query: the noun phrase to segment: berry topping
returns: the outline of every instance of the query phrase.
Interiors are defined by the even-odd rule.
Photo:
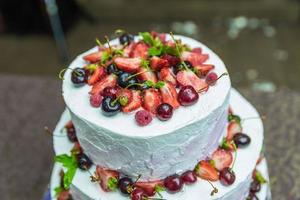
[[[239,122],[237,122],[233,121],[232,123],[231,121],[227,127],[227,134],[226,139],[228,140],[232,140],[235,134],[242,132],[242,128]]]
[[[197,179],[196,175],[194,171],[189,170],[189,171],[184,172],[181,176],[181,178],[182,182],[188,185],[191,184],[195,183],[197,180]]]
[[[172,117],[173,113],[173,108],[170,104],[166,103],[164,103],[160,104],[157,108],[157,115],[158,119],[162,121],[166,121],[170,119]]]
[[[104,89],[101,93],[102,96],[105,97],[110,97],[114,99],[115,98],[116,98],[118,91],[119,93],[119,88],[116,86],[109,86],[105,88]]]
[[[121,106],[117,99],[114,99],[110,97],[105,97],[102,102],[102,113],[106,116],[111,116],[115,115],[121,110]]]
[[[97,67],[90,78],[88,80],[88,84],[91,85],[92,85],[99,81],[104,77],[106,73],[104,68],[102,67]]]
[[[83,68],[76,68],[72,70],[71,76],[71,80],[75,85],[80,86],[86,83],[88,78],[88,74],[86,72]]]
[[[120,70],[131,73],[138,72],[136,71],[140,68],[142,60],[140,59],[142,58],[128,58],[120,57],[116,57],[114,60],[115,63]]]
[[[192,52],[200,54],[202,53],[202,49],[199,47],[195,48],[194,49],[193,47]]]
[[[221,170],[230,166],[233,160],[233,158],[232,153],[223,149],[218,149],[212,154],[212,158],[211,158],[215,167],[218,171],[222,171]]]
[[[131,200],[146,200],[148,199],[146,194],[145,193],[143,189],[139,188],[135,188],[130,195],[131,196]]]
[[[181,60],[177,57],[166,54],[164,55],[160,58],[167,60],[169,64],[169,66],[177,66],[180,61]]]
[[[121,72],[120,71],[114,63],[109,64],[106,68],[106,73],[108,74],[112,74],[112,73],[117,75]]]
[[[216,82],[218,78],[217,74],[213,72],[212,72],[208,74],[205,80],[208,85],[214,85]]]
[[[176,76],[176,78],[178,82],[181,86],[185,86],[190,85],[198,92],[200,92],[202,90],[206,91],[208,89],[208,85],[207,84],[204,80],[199,78],[195,73],[190,70],[183,70],[179,72],[178,72]]]
[[[138,82],[136,78],[132,74],[125,72],[121,73],[118,77],[118,82],[119,86],[124,88],[129,87],[127,88],[133,89],[137,87],[138,86],[134,84],[138,84]]]
[[[208,60],[209,56],[208,54],[201,54],[193,52],[184,51],[183,53],[182,51],[181,59],[185,61],[189,61],[193,66],[201,65],[206,61]]]
[[[141,107],[142,103],[142,98],[141,100],[140,92],[135,90],[132,90],[132,99],[126,106],[122,108],[122,111],[126,113],[131,112]]]
[[[187,86],[183,86],[180,90],[178,94],[178,102],[183,106],[187,106],[195,104],[198,100],[199,99],[199,95],[195,89],[192,86],[188,85]]]
[[[219,178],[218,171],[207,161],[200,161],[197,165],[195,169],[195,174],[199,177],[206,180],[213,181],[217,181]]]
[[[127,177],[124,177],[120,179],[118,183],[118,186],[120,190],[123,194],[129,195],[130,194],[133,187],[133,182],[131,178]]]
[[[139,80],[143,81],[147,81],[147,80],[152,82],[155,83],[157,82],[157,78],[155,72],[152,71],[148,69],[144,68],[140,68],[138,71],[138,76]]]
[[[233,136],[233,140],[235,144],[238,148],[242,148],[245,147],[249,145],[251,141],[251,138],[247,135],[243,133],[237,133]]]
[[[134,185],[138,188],[144,189],[143,190],[147,196],[154,196],[155,194],[161,190],[162,190],[164,184],[163,181],[151,181],[147,182],[136,182]]]
[[[228,167],[224,168],[224,169],[220,171],[220,175],[219,176],[221,184],[222,184],[226,186],[231,185],[234,183],[236,176],[235,178],[235,173]]]
[[[99,51],[97,52],[91,53],[83,57],[84,60],[91,63],[96,63],[100,61],[102,57],[103,52]]]
[[[167,82],[159,89],[162,97],[162,101],[170,105],[175,109],[179,107],[181,105],[178,103],[177,96],[177,92],[174,86],[170,83]]]
[[[167,190],[169,192],[173,193],[178,192],[182,189],[183,185],[183,183],[179,175],[175,174],[175,175],[170,176],[166,178],[165,178],[164,182],[164,186]]]
[[[133,41],[134,41],[134,36],[130,34],[126,33],[123,33],[119,38],[119,40],[120,44],[124,45],[129,44]]]
[[[63,190],[65,191],[60,192],[57,197],[57,200],[68,200],[72,199],[72,198],[69,191],[67,190]]]
[[[128,89],[119,89],[117,92],[116,96],[117,96],[118,99],[119,97],[119,102],[120,102],[122,106],[125,106],[132,101],[133,93],[133,91]],[[123,99],[123,103],[122,101]],[[124,102],[125,101],[127,102]]]
[[[208,64],[204,64],[200,65],[194,66],[194,68],[197,72],[198,76],[205,76],[209,73],[208,72],[215,68],[214,65]]]
[[[156,114],[157,112],[157,108],[161,103],[160,94],[156,89],[150,88],[151,89],[144,90],[143,95],[144,98],[143,103],[143,107],[147,110],[153,114]]]
[[[104,89],[105,88],[110,86],[111,87],[116,85],[117,81],[117,76],[113,74],[111,74],[107,76],[103,78],[103,79],[92,86],[92,91],[91,89],[90,94],[101,94],[101,93]]]
[[[250,188],[250,192],[255,193],[260,191],[261,189],[261,183],[259,181],[255,180],[251,182]]]
[[[172,68],[167,67],[163,67],[161,70],[159,76],[160,74],[160,79],[164,81],[169,82],[175,86],[177,82],[176,79],[175,75],[174,74],[171,69]]]
[[[78,167],[83,170],[87,170],[91,167],[92,163],[92,162],[88,157],[86,154],[82,153],[78,155],[77,158],[78,163]]]
[[[100,107],[103,99],[103,95],[102,97],[100,94],[94,94],[90,95],[90,102],[91,106],[96,108]]]
[[[153,70],[158,71],[162,68],[165,67],[169,67],[169,64],[168,60],[162,58],[156,57],[158,56],[154,56],[150,58],[150,66]]]
[[[146,44],[142,42],[138,42],[134,47],[130,53],[130,57],[135,58],[139,57],[140,58],[144,58],[144,59],[148,57],[148,50],[149,48],[147,44],[146,46]]]
[[[118,186],[119,172],[112,170],[111,170],[97,166],[96,170],[97,176],[98,176],[100,185],[103,190],[107,192],[112,191],[114,191],[117,187]]]
[[[150,123],[151,123],[152,119],[152,117],[150,113],[148,111],[144,110],[139,110],[141,111],[136,112],[135,117],[135,119],[138,125],[142,126],[146,126],[147,125]]]
[[[69,121],[66,125],[65,127],[67,131],[67,135],[68,139],[72,142],[77,142],[78,140],[76,135],[76,131],[74,126],[72,122],[73,121]]]

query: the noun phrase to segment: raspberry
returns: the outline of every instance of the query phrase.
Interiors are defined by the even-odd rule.
[[[101,95],[97,94],[94,94],[90,96],[90,102],[91,106],[95,107],[96,108],[100,107],[103,97]]]
[[[139,110],[141,111],[136,112],[135,117],[137,124],[141,126],[145,126],[149,124],[152,120],[152,116],[151,115],[148,111],[144,110]]]

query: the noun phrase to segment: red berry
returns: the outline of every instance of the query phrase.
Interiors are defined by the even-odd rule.
[[[91,106],[95,107],[96,108],[100,107],[101,103],[103,99],[103,97],[99,94],[94,94],[90,96],[90,102]]]
[[[231,185],[234,183],[235,179],[235,173],[228,167],[226,168],[225,168],[222,170],[221,170],[219,175],[220,181],[222,184],[226,186]]]
[[[122,193],[126,195],[130,194],[130,188],[132,188],[133,184],[133,182],[131,178],[127,177],[124,177],[120,179],[118,183],[118,186],[121,192]]]
[[[136,122],[139,123],[137,124],[141,126],[145,126],[147,125],[152,121],[152,117],[150,113],[148,111],[144,110],[139,110],[141,111],[136,112],[135,116]]]
[[[170,119],[172,117],[173,113],[173,108],[170,104],[166,103],[164,103],[160,104],[157,108],[157,115],[158,119],[162,120],[160,121],[165,121]]]
[[[120,89],[116,86],[109,86],[105,88],[104,89],[101,93],[101,95],[104,97],[108,97],[106,96],[113,98],[113,99],[116,98],[117,93],[119,90]]]
[[[205,80],[208,85],[214,85],[216,82],[218,78],[217,74],[213,72],[212,72],[208,74]]]
[[[181,176],[181,178],[182,182],[189,185],[190,184],[192,184],[196,182],[197,180],[197,178],[194,172],[194,171],[189,170],[189,171],[184,172]]]
[[[76,131],[74,126],[73,123],[70,122],[66,127],[68,139],[72,142],[74,142],[78,141],[76,134]]]
[[[255,193],[260,191],[261,187],[261,185],[259,181],[255,180],[251,182],[250,188],[250,192]]]
[[[143,200],[147,199],[147,195],[145,193],[143,189],[139,188],[136,188],[132,191],[131,196],[131,200]]]
[[[164,185],[168,192],[169,192],[173,193],[178,192],[182,189],[183,185],[182,180],[181,180],[179,175],[175,174],[175,175],[170,176],[165,179],[164,181]]]
[[[179,103],[183,106],[187,106],[192,105],[198,101],[199,97],[198,93],[196,91],[192,86],[188,85],[187,86],[183,86],[180,90],[178,94],[178,99]]]

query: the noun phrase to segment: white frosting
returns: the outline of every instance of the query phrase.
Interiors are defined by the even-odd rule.
[[[256,162],[259,157],[263,142],[263,127],[261,119],[245,120],[242,125],[243,127],[243,132],[247,133],[251,138],[252,140],[249,146],[244,149],[238,149],[237,154],[236,162],[233,169],[236,175],[236,180],[233,185],[227,187],[223,186],[218,182],[213,183],[220,191],[213,197],[210,196],[211,186],[205,181],[199,178],[196,184],[189,186],[185,186],[184,191],[174,194],[170,194],[166,192],[162,192],[163,197],[169,200],[173,199],[180,200],[197,200],[201,195],[201,199],[206,200],[239,200],[244,199],[248,192],[251,179],[252,170],[255,168]],[[129,198],[123,196],[118,192],[104,192],[97,183],[90,183],[89,173],[79,170],[78,169],[71,186],[71,192],[75,200],[88,200],[92,199],[101,200],[125,200]],[[54,147],[56,155],[65,153],[69,153],[73,145],[65,136],[65,132],[61,133],[60,131],[65,124],[70,118],[68,111],[65,111],[60,120],[54,132]],[[231,90],[230,104],[233,108],[234,112],[243,118],[259,116],[254,107],[237,92],[235,90]],[[51,186],[52,190],[59,184],[58,178],[52,177]],[[262,191],[261,200],[265,199],[267,191],[268,190],[263,187]],[[263,167],[263,174],[266,175],[267,173],[266,167]],[[95,170],[95,166],[92,166],[91,172]]]
[[[224,112],[228,107],[228,102],[229,92],[231,87],[230,80],[228,76],[221,78],[216,85],[212,87],[205,93],[200,95],[199,101],[195,105],[187,107],[181,107],[175,111],[172,118],[168,121],[164,122],[154,119],[150,125],[143,127],[137,126],[134,119],[134,113],[128,114],[120,113],[113,117],[106,117],[102,115],[100,109],[96,109],[90,106],[89,101],[89,96],[90,86],[86,85],[82,87],[74,87],[70,80],[70,70],[68,70],[63,81],[63,95],[75,126],[80,143],[86,153],[95,163],[108,168],[115,169],[130,176],[135,176],[142,174],[142,179],[158,179],[163,178],[169,175],[193,168],[198,161],[208,156],[218,140],[221,134],[213,131],[219,121],[225,121],[226,116]],[[224,64],[219,57],[204,45],[190,38],[182,36],[175,36],[192,47],[201,47],[204,53],[208,53],[210,58],[207,63],[216,65],[215,72],[219,75],[227,71]],[[83,61],[82,56],[97,50],[96,47],[79,56],[71,63],[70,68],[81,67],[87,64]],[[220,124],[218,130],[223,130],[222,123]],[[117,40],[113,40],[110,44],[117,44]]]

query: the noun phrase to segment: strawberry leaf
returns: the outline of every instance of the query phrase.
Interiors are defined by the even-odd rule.
[[[154,86],[154,88],[158,89],[162,88],[165,84],[163,81],[158,81]]]
[[[152,46],[154,44],[154,40],[152,36],[149,32],[140,32],[139,34],[142,38],[143,41],[148,44]]]
[[[161,46],[159,47],[154,46],[150,48],[149,47],[148,52],[149,56],[158,56],[162,54],[162,50],[163,48]]]
[[[55,161],[61,163],[66,169],[66,171],[63,177],[63,183],[64,189],[68,189],[72,181],[78,167],[77,160],[75,154],[73,154],[70,156],[66,154],[63,154],[55,156]]]
[[[228,116],[228,122],[235,121],[239,123],[241,122],[241,119],[238,115],[230,114]]]
[[[108,187],[111,191],[115,191],[118,185],[118,180],[116,178],[112,177],[111,176],[108,180],[107,187],[108,185]]]
[[[77,167],[71,167],[70,169],[69,167],[65,174],[63,178],[63,184],[65,189],[69,189],[69,188],[71,184],[77,169]]]
[[[258,181],[262,184],[267,183],[267,181],[263,176],[258,170],[256,170],[255,175],[255,179]]]
[[[64,188],[63,188],[59,186],[55,188],[54,189],[55,195],[56,197],[59,196],[60,193],[64,191]]]

